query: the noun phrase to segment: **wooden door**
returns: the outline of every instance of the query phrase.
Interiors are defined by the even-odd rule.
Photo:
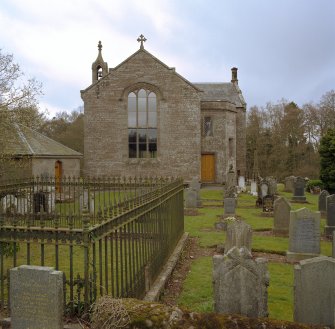
[[[215,180],[215,159],[214,154],[202,154],[201,159],[201,181],[204,182],[214,182]]]
[[[55,164],[55,188],[57,193],[61,192],[61,188],[62,170],[62,162],[60,161],[56,161]]]

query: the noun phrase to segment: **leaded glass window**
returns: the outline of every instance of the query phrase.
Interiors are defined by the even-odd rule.
[[[128,142],[129,158],[155,158],[157,155],[157,103],[156,94],[148,90],[141,89],[129,93],[128,98]]]

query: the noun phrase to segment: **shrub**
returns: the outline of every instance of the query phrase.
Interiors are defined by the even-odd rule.
[[[313,190],[315,187],[319,187],[322,191],[324,189],[324,185],[322,181],[318,179],[314,179],[316,180],[309,180],[307,184],[306,185],[306,191],[313,191]]]

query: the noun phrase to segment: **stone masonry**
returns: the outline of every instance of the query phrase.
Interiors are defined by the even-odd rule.
[[[212,154],[215,162],[213,182],[224,183],[230,164],[241,176],[245,174],[246,163],[245,150],[245,125],[246,107],[237,79],[237,69],[232,69],[233,75],[231,82],[215,84],[191,83],[177,73],[174,68],[169,67],[144,49],[143,42],[140,49],[116,67],[108,69],[107,63],[103,61],[101,53],[101,44],[99,44],[99,56],[92,66],[92,85],[80,92],[84,103],[85,120],[84,137],[84,173],[88,175],[136,175],[179,176],[188,181],[195,177],[201,180],[201,154]],[[157,158],[129,158],[128,149],[128,94],[139,89],[149,90],[155,93],[157,98]],[[210,117],[212,121],[213,136],[203,136],[203,117]]]

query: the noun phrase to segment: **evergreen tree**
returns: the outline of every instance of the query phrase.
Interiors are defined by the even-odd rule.
[[[320,173],[320,178],[323,183],[326,189],[331,193],[335,193],[335,129],[329,129],[325,135],[322,138],[320,142],[319,155],[320,153],[320,166],[321,164]]]

